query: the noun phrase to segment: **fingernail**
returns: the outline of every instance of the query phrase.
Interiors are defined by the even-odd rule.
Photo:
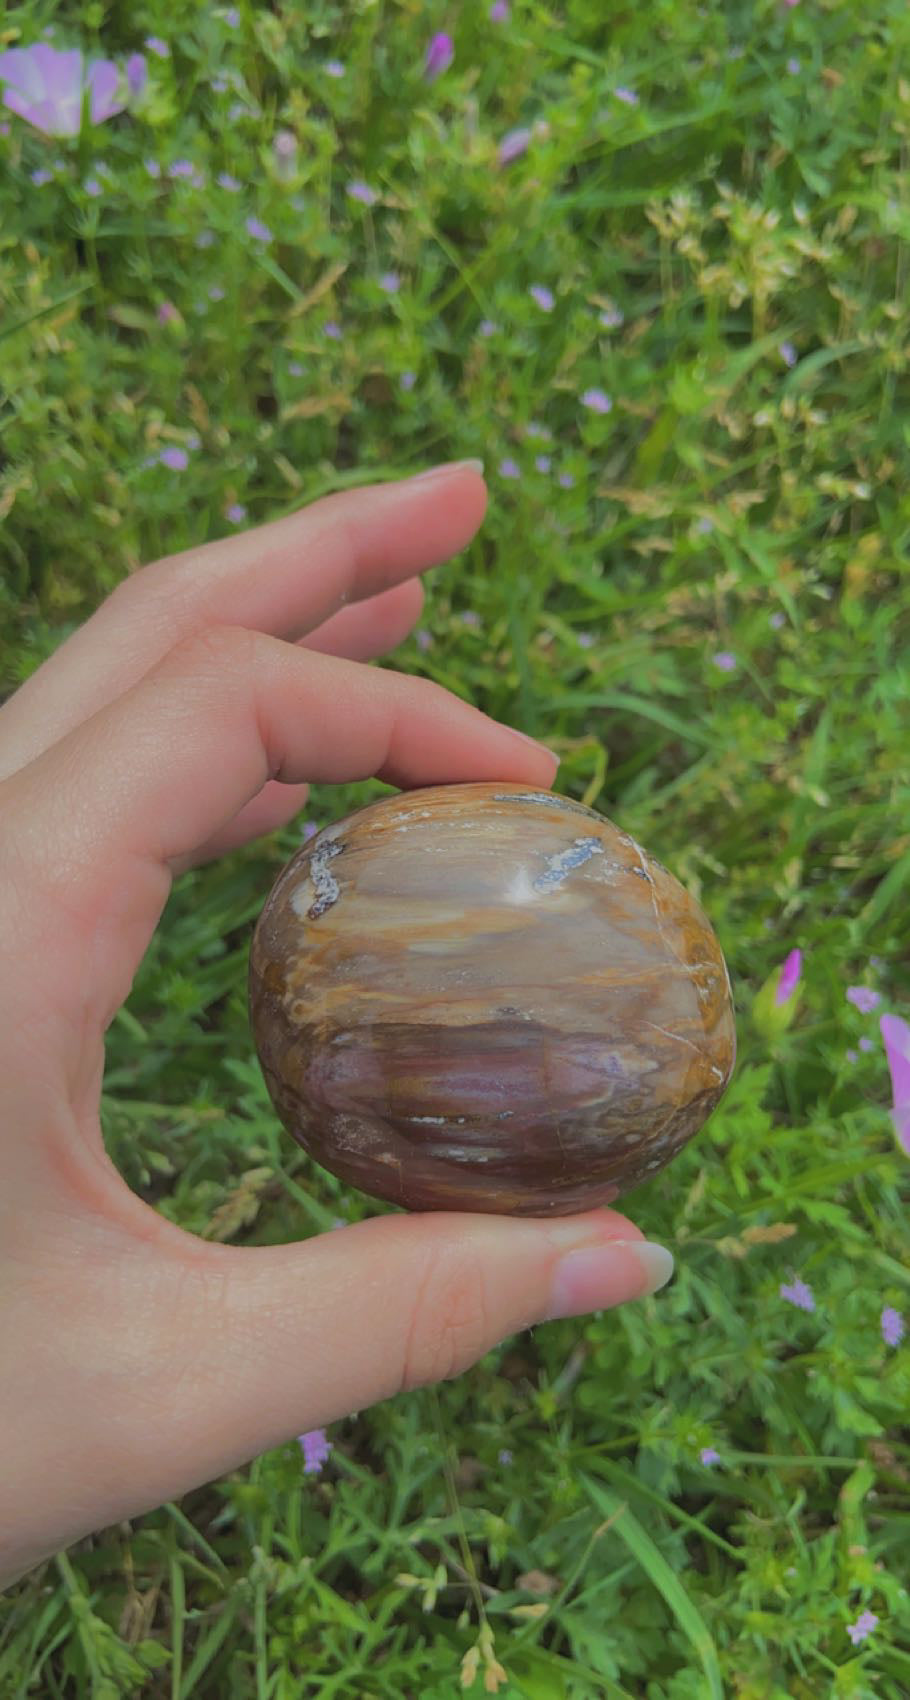
[[[481,459],[467,459],[450,463],[445,463],[432,467],[412,476],[408,481],[416,481],[450,474],[457,470],[470,469],[482,475],[484,464]]]
[[[538,740],[512,727],[503,728],[510,732],[515,738],[537,750],[545,753],[559,764],[560,758],[556,752]]]
[[[556,1265],[547,1320],[589,1313],[652,1294],[665,1285],[673,1273],[674,1261],[671,1253],[661,1245],[645,1241],[609,1241],[599,1245],[568,1252]]]

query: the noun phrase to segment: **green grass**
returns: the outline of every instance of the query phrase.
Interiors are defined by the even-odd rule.
[[[845,987],[866,981],[906,1015],[910,872],[908,532],[910,14],[903,0],[846,0],[521,4],[498,26],[475,0],[455,9],[320,0],[241,9],[238,29],[206,5],[122,7],[0,4],[7,44],[56,21],[59,41],[126,54],[152,32],[172,42],[143,107],[75,143],[49,143],[15,117],[0,144],[0,677],[13,689],[124,574],[158,555],[228,532],[227,507],[241,502],[255,524],[346,484],[482,454],[492,497],[482,533],[464,556],[432,574],[424,631],[395,657],[558,748],[559,788],[617,819],[677,874],[710,912],[731,967],[740,1028],[737,1076],[708,1127],[667,1171],[624,1203],[646,1234],[673,1246],[678,1275],[658,1297],[584,1322],[553,1323],[507,1343],[457,1382],[394,1400],[334,1427],[331,1463],[305,1478],[296,1442],[130,1526],[102,1531],[22,1580],[0,1600],[0,1696],[153,1696],[157,1700],[451,1697],[477,1644],[476,1694],[495,1656],[507,1674],[499,1695],[527,1700],[813,1700],[825,1696],[905,1700],[910,1690],[910,1353],[880,1340],[882,1306],[910,1311],[909,1168],[894,1141],[878,1022],[846,1004]],[[277,869],[299,840],[300,824],[181,880],[109,1045],[103,1120],[109,1149],[130,1185],[182,1226],[264,1244],[299,1237],[375,1208],[311,1165],[276,1125],[252,1049],[244,994],[250,930]],[[796,1022],[772,1038],[751,1013],[757,990],[795,944],[806,955]],[[456,63],[431,86],[420,75],[430,32],[454,32]],[[494,167],[502,134],[539,119],[549,126],[507,170]],[[371,785],[315,793],[310,813],[321,822],[376,793]],[[150,176],[144,161],[193,159],[207,188]],[[818,1308],[805,1315],[778,1295],[795,1274],[811,1284]],[[280,128],[298,136],[296,167],[282,178],[271,145]],[[188,449],[184,473],[147,464],[165,442]],[[856,1649],[845,1629],[866,1608],[880,1624]],[[243,229],[252,211],[275,233],[265,248]],[[580,405],[592,386],[613,397],[608,415]],[[356,178],[378,191],[369,209],[345,194]],[[538,283],[555,293],[549,314],[528,293]]]

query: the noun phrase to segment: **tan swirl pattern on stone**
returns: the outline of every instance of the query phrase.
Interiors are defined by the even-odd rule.
[[[373,1196],[413,1209],[451,1209],[543,1215],[568,1213],[607,1203],[657,1172],[703,1124],[727,1086],[735,1058],[735,1028],[728,975],[718,942],[702,910],[666,869],[609,820],[564,797],[504,783],[433,787],[382,799],[324,830],[296,854],[277,879],[255,928],[250,957],[250,1005],[254,1037],[270,1096],[285,1127],[324,1167]]]

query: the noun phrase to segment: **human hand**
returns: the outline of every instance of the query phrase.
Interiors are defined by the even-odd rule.
[[[451,1213],[381,1216],[295,1244],[230,1248],[184,1232],[133,1194],[105,1154],[99,1117],[105,1031],[125,999],[177,874],[289,820],[306,799],[305,781],[345,782],[375,774],[397,786],[494,779],[548,787],[555,773],[551,755],[429,682],[359,664],[396,644],[414,625],[423,599],[417,574],[465,546],[481,521],[487,497],[471,466],[328,497],[288,519],[151,565],[127,580],[0,709],[0,1453],[0,1586],[85,1534],[173,1499],[303,1432],[414,1386],[457,1374],[506,1336],[538,1320],[617,1304],[663,1284],[670,1254],[646,1247],[638,1228],[610,1209],[548,1222]]]

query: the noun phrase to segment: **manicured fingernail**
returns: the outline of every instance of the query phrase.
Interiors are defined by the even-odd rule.
[[[506,727],[505,730],[509,731],[515,738],[537,750],[545,753],[559,764],[560,758],[556,752],[538,740],[512,727]]]
[[[467,459],[450,463],[444,463],[425,470],[411,477],[410,481],[416,481],[450,474],[458,470],[470,469],[482,475],[483,471],[483,461],[479,459]]]
[[[584,1314],[613,1306],[654,1293],[668,1282],[675,1268],[672,1255],[664,1246],[646,1241],[609,1241],[602,1244],[568,1252],[556,1265],[547,1319],[553,1319]]]

